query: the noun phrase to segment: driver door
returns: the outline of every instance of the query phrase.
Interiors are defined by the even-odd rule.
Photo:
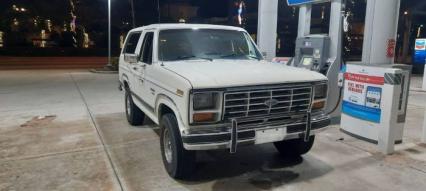
[[[124,73],[124,74],[128,79],[129,84],[130,88],[132,91],[136,88],[134,85],[134,75],[132,69],[132,68],[137,62],[139,50],[138,46],[142,32],[134,32],[129,34],[126,40],[125,46],[124,46],[122,54],[120,56],[120,70],[126,71]]]
[[[152,65],[153,55],[153,50],[154,32],[149,30],[147,30],[141,35],[143,36],[142,43],[140,50],[140,54],[138,61],[135,65],[133,65],[132,71],[134,75],[135,82],[134,82],[136,86],[135,91],[138,97],[137,96],[138,101],[140,101],[143,106],[151,111],[153,111],[153,107],[148,104],[148,98],[151,96],[149,92],[145,91],[149,88],[147,88],[147,84],[148,84],[145,79],[147,68],[151,66]]]

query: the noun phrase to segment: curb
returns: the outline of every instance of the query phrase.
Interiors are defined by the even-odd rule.
[[[105,69],[91,69],[89,70],[91,73],[104,74],[118,74],[118,71],[116,71]]]
[[[418,88],[410,88],[410,91],[415,92],[419,92],[426,93],[426,90],[425,90]]]

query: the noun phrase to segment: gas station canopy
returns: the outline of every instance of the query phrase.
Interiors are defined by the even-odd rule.
[[[295,6],[307,4],[320,3],[329,1],[331,0],[287,0],[289,6]]]

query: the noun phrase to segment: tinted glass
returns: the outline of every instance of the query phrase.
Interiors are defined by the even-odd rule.
[[[154,34],[151,32],[150,32],[145,35],[144,40],[141,51],[142,51],[141,56],[143,64],[144,63],[148,63],[148,64],[152,63],[153,44],[153,38]]]
[[[131,54],[135,54],[135,52],[139,39],[141,35],[141,33],[134,33],[130,34],[126,42],[126,44],[124,48],[124,53]]]
[[[160,31],[159,38],[159,59],[163,61],[172,61],[190,59],[262,59],[261,55],[245,32],[228,30],[204,29],[175,29],[173,30],[166,30]]]

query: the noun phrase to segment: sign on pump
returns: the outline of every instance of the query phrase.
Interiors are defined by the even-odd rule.
[[[368,74],[363,74],[361,69],[360,73],[351,73],[349,72],[345,73],[345,88],[346,92],[344,95],[343,101],[342,112],[353,117],[377,123],[379,123],[381,118],[381,111],[382,89],[384,82],[383,72],[379,69],[375,69],[378,71],[370,70]]]

